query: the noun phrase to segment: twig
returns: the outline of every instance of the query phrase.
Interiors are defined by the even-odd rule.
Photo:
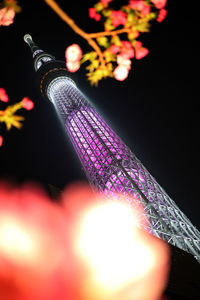
[[[87,35],[91,38],[97,38],[103,36],[112,36],[117,35],[123,33],[127,33],[131,32],[131,29],[129,28],[125,28],[121,29],[112,31],[107,31],[94,33],[90,33]]]
[[[72,28],[74,32],[75,32],[85,39],[88,43],[97,53],[99,57],[100,62],[102,66],[105,66],[105,62],[102,51],[95,41],[91,38],[90,34],[87,33],[80,28],[74,21],[74,20],[69,17],[59,6],[54,0],[44,0],[46,3],[60,18]]]

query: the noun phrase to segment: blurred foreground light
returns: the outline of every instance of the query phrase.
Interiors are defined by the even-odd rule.
[[[78,184],[72,185],[63,193],[60,205],[51,202],[43,191],[30,185],[17,188],[0,183],[0,299],[5,300],[105,300],[159,300],[166,286],[169,264],[168,247],[166,243],[138,228],[138,223],[144,213],[138,205],[133,209],[121,195],[111,202],[97,200],[106,200],[96,192],[96,199],[89,186]]]
[[[141,276],[151,268],[154,263],[155,258],[150,248],[142,244],[137,233],[136,226],[136,217],[130,207],[123,203],[104,203],[93,208],[85,215],[82,226],[78,247],[85,258],[94,270],[94,274],[95,278],[101,285],[107,289],[115,290],[132,281],[133,279]]]
[[[82,262],[88,269],[88,279],[84,279],[84,286],[88,287],[84,290],[82,299],[92,300],[155,300],[160,299],[167,282],[167,277],[169,266],[169,256],[168,247],[166,243],[144,231],[138,227],[138,216],[142,211],[137,211],[124,201],[114,202],[101,202],[88,206],[88,210],[83,210],[83,214],[79,218],[75,239],[75,251]]]
[[[32,235],[28,232],[26,228],[23,224],[16,220],[13,220],[10,215],[10,217],[5,217],[1,218],[0,223],[0,249],[3,254],[11,259],[24,261],[28,259],[28,260],[32,259],[34,255],[37,252],[36,247],[37,248]]]
[[[67,260],[66,224],[65,217],[61,207],[51,202],[43,190],[33,184],[28,184],[18,188],[14,186],[0,182],[0,299],[5,300],[66,300],[66,270],[68,269]]]

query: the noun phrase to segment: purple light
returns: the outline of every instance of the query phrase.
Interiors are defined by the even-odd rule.
[[[167,194],[125,144],[100,116],[90,104],[83,96],[72,81],[66,77],[58,77],[51,82],[48,87],[47,94],[49,98],[54,104],[66,127],[69,136],[78,155],[90,183],[105,195],[107,199],[117,200],[119,196],[119,192],[125,195],[128,202],[132,205],[142,204],[144,208],[144,212],[141,218],[146,221],[146,230],[168,242],[197,256],[200,249],[200,245],[196,241],[198,235],[198,242],[200,239],[200,235],[198,231],[176,205],[175,203]],[[190,243],[187,242],[190,238]]]
[[[119,199],[119,192],[125,195],[129,205],[137,207],[142,204],[143,210],[138,217],[142,219],[145,223],[144,228],[156,236],[192,254],[200,261],[200,233],[151,175],[137,158],[125,144],[105,122],[85,98],[76,86],[74,82],[68,77],[68,73],[65,67],[65,63],[55,60],[53,56],[47,53],[43,53],[33,41],[31,35],[25,34],[24,39],[33,53],[38,53],[34,57],[34,67],[38,74],[40,81],[40,87],[42,94],[50,100],[54,105],[66,128],[68,134],[79,157],[89,181],[93,185],[104,195],[106,199],[110,199],[114,201]]]

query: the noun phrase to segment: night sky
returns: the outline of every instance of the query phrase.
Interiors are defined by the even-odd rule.
[[[197,45],[197,32],[195,12],[195,7],[191,8],[180,6],[182,1],[171,1],[167,6],[168,16],[161,24],[154,22],[149,33],[141,34],[140,39],[150,52],[143,60],[133,60],[131,73],[125,82],[119,82],[113,79],[100,80],[98,87],[91,87],[86,78],[84,64],[77,73],[73,74],[73,78],[81,90],[107,122],[126,143],[160,184],[191,220],[200,230],[199,205],[199,108],[198,75],[199,49]],[[41,97],[36,81],[31,52],[23,40],[23,36],[27,33],[31,34],[35,42],[44,50],[54,55],[58,60],[64,60],[64,52],[67,46],[77,42],[81,47],[84,53],[92,50],[84,39],[75,34],[43,1],[19,1],[23,9],[21,13],[16,16],[14,24],[8,27],[0,27],[1,54],[0,59],[0,86],[6,89],[12,103],[19,101],[26,96],[30,97],[35,103],[35,109],[29,112],[24,110],[18,111],[27,118],[21,131],[13,128],[8,134],[1,125],[1,131],[4,135],[4,144],[0,149],[0,177],[20,184],[29,180],[37,182],[46,188],[50,184],[62,189],[71,182],[77,180],[86,180],[85,176],[70,141],[63,129],[52,105]],[[95,1],[76,1],[58,0],[60,5],[76,22],[85,32],[95,32],[103,30],[102,24],[88,18],[88,8],[95,4]],[[113,2],[119,4],[125,4],[126,0]],[[2,109],[7,106],[4,103],[0,103]]]

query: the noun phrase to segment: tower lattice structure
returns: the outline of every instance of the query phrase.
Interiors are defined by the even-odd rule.
[[[104,194],[109,199],[115,198],[120,193],[125,195],[128,202],[133,206],[138,203],[142,204],[144,209],[142,217],[146,222],[145,229],[154,235],[192,254],[200,261],[200,233],[159,184],[121,139],[102,118],[80,91],[72,79],[70,78],[64,62],[58,61],[51,55],[38,48],[32,40],[31,35],[25,35],[24,39],[28,44],[32,50],[34,61],[34,66],[42,95],[52,102],[62,119],[68,134],[84,169],[89,182]]]

